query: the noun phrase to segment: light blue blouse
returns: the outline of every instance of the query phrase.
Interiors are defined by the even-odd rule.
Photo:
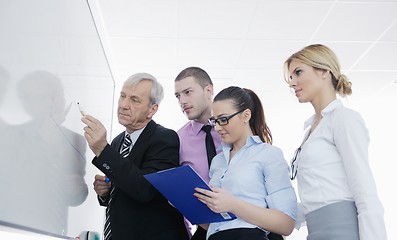
[[[289,177],[289,168],[280,149],[272,145],[262,142],[258,136],[252,136],[247,139],[245,146],[238,151],[233,157],[229,164],[231,145],[222,143],[223,152],[219,154],[213,159],[210,170],[210,185],[222,188],[228,191],[240,199],[260,207],[275,209],[281,211],[295,220],[296,218],[297,199]],[[211,235],[219,231],[236,228],[255,228],[258,227],[245,221],[242,219],[238,218],[230,221],[214,223],[210,224],[207,234],[207,238]]]

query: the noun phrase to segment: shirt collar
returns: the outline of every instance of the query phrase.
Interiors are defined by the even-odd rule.
[[[127,131],[126,129],[124,138],[127,135],[125,134],[129,134],[131,138],[133,144],[134,143],[135,143],[139,137],[141,133],[142,133],[146,126],[142,128],[133,132],[130,135]]]
[[[328,115],[332,112],[338,107],[341,105],[342,105],[342,103],[340,99],[336,99],[332,101],[321,111],[321,116],[324,117]],[[313,122],[315,118],[315,117],[314,113],[310,118],[305,121],[304,125],[304,129],[307,129]]]
[[[248,138],[246,142],[246,143],[243,148],[247,148],[255,144],[258,144],[263,143],[259,136],[255,135],[253,135],[249,137]],[[231,147],[232,147],[231,144],[227,144],[223,142],[222,143],[223,148],[227,151],[230,151]]]
[[[204,124],[201,123],[193,120],[191,120],[190,123],[194,133],[197,135],[199,134],[201,130],[204,125]]]

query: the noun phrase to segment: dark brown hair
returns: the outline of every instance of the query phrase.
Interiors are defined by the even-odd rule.
[[[214,98],[214,102],[224,100],[231,100],[233,103],[236,110],[241,111],[248,109],[251,111],[251,118],[249,122],[250,127],[254,135],[258,135],[262,141],[267,143],[272,144],[272,135],[270,130],[265,120],[264,112],[262,104],[259,98],[252,90],[235,86],[231,86],[220,91]]]

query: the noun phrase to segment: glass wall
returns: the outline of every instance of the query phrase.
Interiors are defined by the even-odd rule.
[[[84,108],[85,112],[98,118],[106,127],[110,137],[113,108],[114,82],[86,0],[1,0],[0,5],[0,164],[0,180],[3,186],[0,201],[0,222],[62,236],[76,236],[82,231],[88,230],[101,232],[103,217],[103,210],[98,204],[92,186],[93,179],[98,170],[91,164],[92,154],[83,135],[83,125],[77,102]]]

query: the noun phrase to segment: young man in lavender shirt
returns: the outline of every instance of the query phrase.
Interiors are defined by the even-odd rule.
[[[209,167],[207,156],[205,140],[206,134],[202,129],[203,126],[208,124],[208,120],[212,115],[211,110],[214,91],[212,80],[206,71],[198,67],[193,66],[185,69],[180,72],[175,79],[175,95],[183,112],[188,117],[189,121],[177,131],[180,141],[180,165],[189,165],[209,184]],[[194,228],[186,218],[185,223],[189,233],[193,234],[190,240],[206,240],[207,230],[197,225],[197,230],[194,231]],[[218,148],[221,142],[221,137],[212,127],[211,133],[217,153],[222,150]],[[268,240],[282,240],[283,236],[269,232]]]
[[[183,112],[189,120],[186,124],[177,131],[180,139],[180,165],[190,165],[208,184],[209,180],[209,165],[207,157],[205,141],[206,134],[201,128],[208,123],[208,120],[211,116],[211,109],[213,94],[214,94],[213,85],[211,78],[203,69],[196,67],[188,67],[179,73],[175,80],[175,95]],[[194,233],[191,239],[196,240],[206,239],[206,230],[197,225],[197,229]],[[212,127],[211,132],[215,147],[219,146],[221,142],[221,139],[218,133]],[[194,231],[193,227],[186,219],[186,225],[190,233]]]

